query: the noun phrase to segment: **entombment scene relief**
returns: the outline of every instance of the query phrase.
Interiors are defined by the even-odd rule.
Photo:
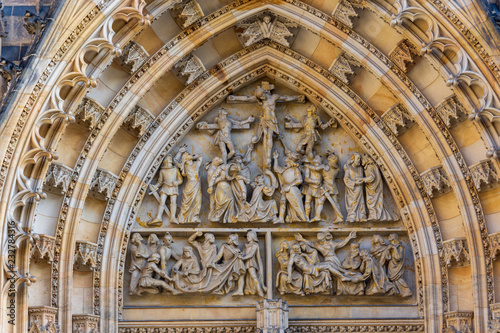
[[[317,226],[357,223],[399,222],[398,211],[377,164],[338,124],[336,120],[308,101],[305,96],[266,81],[258,81],[228,96],[223,104],[217,106],[199,121],[166,156],[150,185],[137,219],[139,228],[170,227],[188,224],[204,227],[214,227],[235,223],[265,223],[269,225],[287,223],[313,223]]]

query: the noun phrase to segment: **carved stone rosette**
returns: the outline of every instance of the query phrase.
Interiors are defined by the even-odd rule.
[[[85,241],[76,241],[76,248],[74,258],[74,269],[80,271],[92,271],[96,267],[97,251],[97,245],[93,243]]]
[[[60,331],[58,326],[56,323],[57,308],[53,307],[45,306],[40,306],[36,307],[29,307],[28,311],[29,315],[29,326],[28,333],[59,333]]]
[[[124,121],[123,125],[128,131],[133,132],[138,134],[138,137],[140,137],[145,133],[146,129],[150,126],[154,119],[154,116],[147,110],[137,105],[135,107]]]
[[[280,299],[264,299],[264,300],[257,302],[257,328],[261,330],[260,332],[265,333],[285,333],[288,326],[288,306],[287,302]]]
[[[64,195],[68,190],[68,189],[73,171],[70,167],[60,163],[52,162],[47,173],[45,181],[45,189],[50,192]]]
[[[413,126],[414,123],[413,118],[410,113],[402,104],[398,103],[387,110],[382,116],[382,118],[390,129],[397,135],[400,135]]]
[[[487,159],[481,161],[474,164],[469,167],[475,186],[479,191],[487,189],[492,187],[498,182],[499,178],[497,171],[494,166],[491,160]]]
[[[422,180],[427,193],[431,198],[451,191],[450,182],[442,166],[437,166],[429,169],[421,174]]]
[[[444,330],[445,333],[473,333],[473,321],[472,323],[473,315],[473,311],[453,311],[445,313],[446,326],[447,326]]]
[[[141,67],[144,62],[148,59],[149,55],[145,49],[139,44],[133,41],[131,41],[122,51],[121,55],[114,60],[122,67],[127,70],[127,72],[131,74],[135,72],[137,69]]]
[[[99,333],[99,316],[95,315],[87,314],[78,314],[72,316],[72,328],[74,333]]]
[[[98,199],[104,200],[108,200],[110,199],[117,181],[118,177],[109,171],[102,169],[98,168],[91,183],[89,187],[89,194]]]
[[[104,108],[98,103],[89,97],[85,97],[82,103],[75,112],[77,122],[81,123],[88,122],[90,129],[94,128],[94,127],[98,122],[100,118],[104,111]]]
[[[36,263],[44,261],[49,264],[53,262],[54,256],[55,238],[52,236],[42,234],[38,234],[39,238],[31,245],[30,252],[30,259]]]
[[[449,268],[455,262],[459,266],[465,266],[470,264],[470,257],[466,238],[457,238],[449,240],[443,242],[443,257]]]
[[[436,106],[436,110],[438,114],[443,121],[446,125],[446,126],[450,128],[457,124],[466,118],[467,114],[466,110],[463,106],[458,100],[455,95],[451,95],[451,96],[447,98],[438,105]]]

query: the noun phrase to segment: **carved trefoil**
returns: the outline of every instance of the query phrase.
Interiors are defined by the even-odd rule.
[[[409,71],[408,65],[414,63],[414,58],[417,54],[415,47],[406,39],[402,39],[396,46],[389,54],[389,58],[405,73]]]
[[[191,83],[206,70],[202,62],[196,55],[190,54],[179,61],[173,66],[179,70],[177,75],[182,82],[186,85],[188,85]]]
[[[149,55],[145,49],[139,44],[133,41],[131,41],[123,50],[120,56],[116,58],[116,62],[130,74],[134,73],[149,57]]]
[[[347,84],[349,84],[349,76],[355,73],[352,67],[358,65],[354,63],[353,64],[352,60],[345,56],[345,54],[340,54],[334,61],[328,70],[332,73],[339,79],[343,82]]]
[[[354,17],[358,17],[358,15],[353,7],[364,8],[365,6],[365,1],[353,0],[340,0],[337,5],[332,14],[331,15],[339,21],[352,28],[354,23],[352,21]]]
[[[36,263],[45,261],[49,264],[53,262],[54,257],[55,239],[53,236],[46,235],[42,234],[38,234],[38,239],[31,245],[30,252],[30,260]]]
[[[45,306],[39,306],[37,307],[29,307],[28,311],[29,315],[29,324],[28,333],[59,333],[60,329],[56,323],[57,308],[53,307]]]
[[[437,166],[431,168],[427,170],[421,174],[422,180],[424,184],[424,187],[428,195],[432,198],[439,195],[447,193],[451,190],[450,182],[442,166]]]
[[[493,187],[497,183],[499,178],[496,170],[491,160],[487,159],[474,164],[469,167],[475,186],[479,191],[487,189]]]
[[[89,194],[98,199],[104,200],[108,200],[110,199],[117,181],[118,177],[111,172],[103,169],[97,168],[96,172],[92,181],[89,187]]]
[[[490,249],[492,260],[496,260],[497,258],[497,256],[500,252],[500,232],[498,232],[489,235],[489,239]]]
[[[45,189],[50,192],[64,195],[68,190],[68,189],[73,171],[70,167],[60,163],[52,162],[49,167],[45,181]]]
[[[280,299],[266,299],[257,302],[257,329],[261,331],[258,332],[267,333],[285,333],[288,327],[288,306],[287,302]]]
[[[392,131],[395,135],[400,135],[413,126],[414,122],[413,118],[408,110],[400,103],[398,103],[387,110],[382,116],[383,119],[387,125]]]
[[[269,39],[279,44],[289,47],[293,41],[295,35],[293,29],[297,28],[298,25],[282,17],[276,16],[269,13],[265,13],[257,17],[253,18],[237,25],[238,29],[244,29],[240,36],[243,44],[246,47],[265,39]]]
[[[74,269],[78,271],[92,271],[96,267],[97,253],[97,245],[93,243],[86,241],[77,241],[76,246],[74,258]]]
[[[174,5],[174,10],[179,13],[175,16],[175,20],[181,28],[186,28],[204,16],[204,14],[199,4],[194,0],[189,0],[175,6]]]
[[[72,316],[72,329],[73,333],[99,333],[99,316],[95,315],[87,314],[77,314]]]
[[[446,327],[442,332],[449,333],[473,333],[473,311],[453,311],[451,312],[446,312],[445,315]]]
[[[104,111],[104,108],[98,103],[94,100],[88,97],[85,97],[82,103],[75,112],[77,122],[82,123],[87,122],[91,130],[96,125]]]
[[[465,266],[470,264],[470,257],[467,242],[465,238],[455,238],[443,242],[443,256],[446,263],[449,268],[454,263],[458,266]]]
[[[130,132],[138,133],[139,138],[145,133],[146,129],[150,126],[154,119],[154,116],[147,110],[137,105],[136,106],[127,117],[122,125]]]
[[[451,96],[442,101],[439,105],[436,106],[436,111],[447,127],[451,128],[463,120],[467,117],[467,113],[465,109],[461,103],[460,103],[455,95],[451,95]]]
[[[492,314],[492,318],[489,322],[488,324],[489,332],[492,333],[499,333],[500,331],[500,303],[490,304],[490,310]]]

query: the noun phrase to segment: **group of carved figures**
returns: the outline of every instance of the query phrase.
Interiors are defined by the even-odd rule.
[[[129,295],[140,295],[144,292],[155,294],[161,291],[175,295],[183,293],[207,293],[223,295],[232,292],[232,296],[241,295],[258,295],[262,297],[267,289],[264,283],[264,273],[256,231],[247,232],[247,242],[244,246],[243,251],[239,249],[238,234],[230,234],[226,242],[218,250],[213,233],[196,232],[187,239],[191,246],[184,246],[180,255],[176,253],[172,247],[173,239],[169,233],[164,234],[161,243],[156,234],[150,234],[146,245],[141,235],[137,233],[132,235],[131,244],[131,258],[129,271],[131,274]],[[168,262],[172,259],[176,261],[171,268],[169,273]],[[204,240],[200,242],[196,239],[204,235]],[[193,247],[197,250],[200,260],[194,253]]]
[[[341,262],[336,253],[337,250],[345,246],[350,241],[356,238],[356,233],[352,232],[345,240],[334,240],[331,234],[327,232],[319,232],[315,242],[304,239],[299,233],[295,236],[296,242],[290,243],[283,241],[280,245],[280,249],[276,254],[280,267],[276,280],[276,287],[280,294],[296,294],[300,295],[313,294],[335,294],[339,296],[376,295],[395,295],[403,297],[412,296],[412,292],[403,277],[404,272],[405,250],[396,233],[388,236],[388,243],[379,235],[373,236],[370,250],[360,248],[360,244],[356,242],[351,242],[349,255]],[[323,261],[319,260],[321,254]]]
[[[235,129],[248,129],[255,119],[251,116],[241,122],[229,117],[226,109],[221,108],[212,125],[203,121],[197,124],[198,130],[206,130],[215,135],[214,144],[219,147],[221,156],[205,164],[210,199],[208,220],[212,222],[228,223],[241,222],[318,222],[323,220],[321,214],[327,199],[333,209],[331,220],[335,223],[344,221],[340,203],[340,194],[336,181],[339,171],[339,157],[332,152],[327,153],[326,160],[314,151],[314,144],[322,138],[317,128],[325,129],[336,124],[333,119],[324,124],[319,117],[315,106],[309,106],[302,120],[297,122],[290,116],[285,116],[285,127],[303,132],[295,150],[288,150],[282,141],[275,110],[276,102],[305,102],[304,96],[282,96],[270,93],[274,87],[265,81],[252,96],[228,96],[228,103],[258,102],[263,111],[257,131],[250,141],[246,154],[242,156],[237,155],[231,133]],[[168,215],[170,223],[199,223],[202,198],[200,176],[200,169],[203,159],[201,155],[188,153],[184,144],[174,158],[169,154],[162,164],[157,184],[150,187],[159,203],[156,218],[149,222],[147,226],[161,226],[163,211]],[[383,180],[379,169],[368,155],[354,153],[344,168],[345,199],[348,222],[381,221],[392,221],[400,218],[385,207],[383,195]],[[263,141],[264,161],[263,172],[251,180],[249,164],[254,147],[259,141]],[[279,164],[280,153],[272,148],[276,136],[284,148],[284,165]],[[180,210],[177,215],[177,200],[183,177],[188,178],[183,191]],[[279,206],[273,197],[277,188],[279,193]],[[253,192],[249,197],[249,186],[253,186]],[[169,208],[164,204],[170,197]]]

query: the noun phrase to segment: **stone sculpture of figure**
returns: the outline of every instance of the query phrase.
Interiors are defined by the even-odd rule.
[[[278,185],[278,181],[272,172],[268,169],[264,170],[264,175],[258,175],[252,184],[253,189],[254,188],[251,200],[246,205],[244,210],[240,214],[240,220],[244,222],[277,222],[278,218],[278,211],[276,203],[274,199],[264,200],[262,196],[272,197]],[[271,184],[267,186],[265,175],[270,179]]]
[[[318,250],[324,258],[325,262],[331,262],[337,267],[341,269],[341,263],[335,251],[345,246],[351,240],[356,238],[356,232],[352,231],[344,240],[334,240],[331,234],[327,232],[321,232],[317,234],[318,242],[312,242],[303,238],[302,234],[297,234],[295,237],[298,242],[304,242],[308,245]]]
[[[360,164],[361,162],[361,155],[358,153],[354,153],[351,157],[349,162],[344,165],[344,170],[345,196],[347,215],[347,222],[359,222],[366,221],[366,210],[363,189],[363,169]]]
[[[381,173],[372,158],[365,154],[362,157],[362,164],[364,168],[364,176],[363,181],[365,185],[366,199],[366,204],[368,211],[368,215],[367,219],[371,221],[394,221],[399,219],[398,217],[387,209],[384,204],[383,193],[383,181]]]
[[[159,293],[158,287],[162,288],[164,292],[168,291],[175,295],[179,294],[180,292],[173,288],[163,280],[152,278],[155,273],[166,279],[170,281],[172,279],[166,275],[166,271],[161,270],[157,265],[160,261],[160,254],[154,252],[149,259],[145,266],[142,270],[139,282],[140,289],[138,295],[140,295],[144,292],[155,294]]]
[[[217,246],[215,243],[215,236],[211,233],[206,233],[204,236],[205,240],[201,245],[195,238],[200,237],[204,234],[200,231],[198,231],[192,235],[188,238],[188,242],[197,249],[201,259],[202,270],[202,276],[206,275],[208,270],[214,268],[216,260],[217,254]]]
[[[305,185],[302,193],[305,195],[305,209],[306,217],[310,218],[311,206],[311,202],[314,197],[315,213],[314,217],[309,222],[318,222],[322,220],[321,215],[323,208],[324,202],[326,198],[321,188],[322,183],[323,179],[322,174],[326,167],[325,165],[321,164],[322,160],[320,155],[316,155],[313,160],[311,164],[306,164],[304,167],[304,181]]]
[[[341,211],[340,202],[340,194],[335,180],[340,171],[338,164],[339,158],[332,152],[328,152],[327,158],[328,162],[328,166],[322,171],[323,181],[322,192],[328,200],[332,206],[334,215],[333,223],[338,223],[343,222],[343,216]]]
[[[245,263],[246,272],[245,275],[245,282],[244,295],[254,295],[258,294],[259,296],[264,297],[264,293],[267,289],[264,284],[264,270],[261,258],[260,253],[257,235],[255,231],[251,230],[247,232],[247,242],[245,245],[242,258]]]
[[[138,285],[141,273],[141,271],[146,264],[147,260],[150,256],[149,248],[142,242],[143,239],[141,235],[137,233],[132,234],[131,242],[132,244],[130,249],[131,255],[131,259],[129,271],[131,274],[129,293],[131,295],[137,294],[139,290],[138,289]]]
[[[401,243],[397,234],[390,234],[388,238],[390,244],[387,248],[388,255],[387,256],[388,262],[387,273],[389,280],[393,283],[397,290],[398,295],[404,297],[408,297],[412,296],[412,292],[408,285],[403,277],[404,271],[405,249]]]
[[[350,252],[348,256],[344,260],[342,263],[342,267],[348,271],[356,273],[359,269],[361,265],[362,260],[360,254],[360,244],[355,242],[350,244]],[[337,295],[349,295],[353,296],[358,295],[364,295],[364,286],[363,282],[339,281],[337,285]]]
[[[276,150],[273,155],[274,159],[274,170],[278,175],[281,187],[281,199],[279,217],[278,221],[275,223],[292,222],[304,222],[309,220],[305,212],[302,200],[302,193],[298,187],[302,182],[302,177],[299,165],[294,158],[293,153],[286,154],[284,166],[280,166],[278,160],[279,154]],[[286,220],[285,217],[285,212],[287,212]]]
[[[157,235],[155,234],[150,234],[148,238],[147,244],[148,248],[150,254],[158,253],[161,245],[161,243],[159,240]]]
[[[245,208],[247,201],[247,185],[249,185],[251,181],[251,177],[250,170],[246,165],[243,160],[241,156],[236,156],[233,162],[228,165],[227,173],[229,181],[231,179],[231,186],[233,194],[235,201],[235,217],[229,222],[237,222],[240,220],[239,215]]]
[[[159,191],[160,197],[156,218],[148,223],[149,226],[161,226],[162,222],[162,216],[167,198],[170,197],[170,211],[168,212],[170,216],[170,223],[178,223],[176,216],[177,203],[176,203],[178,195],[178,187],[183,181],[181,174],[178,169],[173,160],[172,155],[168,154],[163,162],[159,174],[158,183],[152,187],[153,191]]]
[[[376,259],[383,265],[387,260],[387,245],[388,245],[382,237],[382,236],[375,234],[372,238],[370,250],[370,254]]]
[[[202,156],[198,154],[194,156],[186,152],[183,153],[180,167],[182,174],[182,176],[187,178],[187,181],[183,190],[182,200],[178,219],[178,223],[200,223],[201,221],[199,215],[202,201],[200,177],[199,176],[199,170],[203,160]]]
[[[191,279],[193,277],[198,277],[201,271],[198,261],[193,252],[192,247],[188,246],[184,246],[183,251],[181,256],[173,267],[172,270],[172,275],[175,279],[177,274],[185,278]],[[192,282],[195,283],[197,279]]]
[[[205,167],[207,172],[207,182],[210,183],[213,179],[214,174],[216,169],[223,163],[222,159],[219,157],[215,157],[212,161],[207,163]],[[209,207],[209,211],[212,211],[214,208],[214,195],[213,190],[209,195],[210,200]]]
[[[276,257],[278,261],[280,266],[280,270],[277,274],[276,281],[276,287],[280,294],[282,295],[290,293],[297,294],[303,296],[305,295],[302,289],[303,282],[303,278],[301,274],[295,270],[292,270],[292,277],[291,282],[288,282],[288,266],[290,258],[289,247],[288,242],[282,241],[280,245],[280,250],[276,253]]]
[[[160,266],[162,270],[166,272],[167,270],[167,264],[169,260],[173,257],[175,260],[179,260],[179,257],[172,248],[172,244],[174,243],[172,236],[168,232],[164,235],[163,240],[163,245],[159,248],[158,252],[160,255]]]
[[[219,111],[218,116],[214,120],[214,124],[209,124],[205,122],[200,122],[195,126],[199,129],[211,131],[211,134],[216,134],[214,143],[218,146],[221,152],[223,162],[225,163],[235,155],[235,147],[231,135],[232,129],[249,129],[249,124],[254,122],[255,118],[251,116],[244,120],[240,121],[230,118],[226,109],[222,108]]]
[[[310,105],[307,109],[307,113],[300,122],[295,121],[292,117],[288,116],[285,117],[285,127],[287,128],[302,129],[302,135],[298,144],[297,145],[296,152],[299,152],[311,158],[313,157],[313,147],[316,142],[322,140],[321,136],[317,129],[318,127],[324,130],[329,127],[337,123],[332,117],[327,123],[323,123],[317,114],[317,110],[314,105]]]
[[[238,96],[232,95],[228,96],[227,100],[229,103],[256,102],[260,105],[263,111],[256,134],[252,138],[245,156],[248,160],[253,149],[254,145],[263,139],[264,157],[264,169],[271,168],[271,154],[273,146],[273,139],[276,134],[277,137],[280,133],[275,112],[277,102],[304,102],[306,97],[302,95],[290,96],[284,96],[270,93],[274,89],[274,85],[272,85],[267,82],[262,82],[262,85],[255,90],[254,96]]]
[[[212,195],[213,193],[213,208],[209,211],[208,219],[212,222],[220,222],[224,223],[237,222],[236,209],[236,205],[232,187],[228,172],[228,164],[220,164],[215,170],[208,184],[208,193]]]
[[[225,281],[220,281],[221,284],[215,293],[226,294],[232,291],[237,283],[237,289],[233,294],[233,296],[244,295],[245,271],[245,264],[242,258],[242,253],[238,246],[238,235],[236,234],[229,235],[227,243],[223,243],[215,259],[216,263],[222,260],[222,263],[216,266],[219,272],[228,271],[230,272]]]
[[[309,263],[314,265],[320,262],[319,257],[318,251],[310,246],[305,242],[301,242],[299,243],[301,250],[301,254],[307,261]]]
[[[364,248],[360,253],[362,260],[360,270],[363,274],[362,276],[353,278],[352,282],[366,281],[365,291],[365,295],[393,295],[397,292],[395,287],[389,280],[380,262],[376,259]]]

